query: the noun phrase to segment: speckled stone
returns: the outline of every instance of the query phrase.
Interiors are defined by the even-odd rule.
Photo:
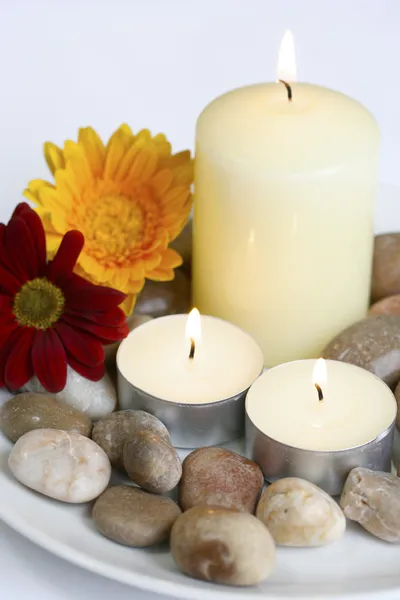
[[[372,277],[371,296],[374,302],[383,298],[396,294],[400,294],[400,233],[392,233],[379,235],[375,237]]]
[[[400,316],[386,315],[378,315],[369,317],[354,324],[343,331],[330,342],[322,352],[323,358],[338,360],[357,365],[373,373],[382,379],[392,388],[396,385],[400,378]]]
[[[396,295],[390,296],[378,301],[370,307],[369,314],[372,315],[395,315],[400,316],[400,294]]]
[[[374,471],[365,468],[357,467],[351,471],[345,483],[341,497],[340,504],[346,517],[351,520],[358,522],[361,526],[373,535],[388,542],[400,542],[400,479],[388,473]]]
[[[155,318],[173,314],[177,314],[188,313],[191,307],[191,284],[187,276],[180,270],[175,270],[175,278],[171,281],[159,282],[147,280],[143,289],[139,295],[135,307],[135,315],[149,315]]]
[[[75,433],[52,429],[39,429],[28,432],[19,439],[10,452],[8,463],[10,470],[17,480],[29,488],[54,499],[70,503],[81,503],[91,501],[100,495],[108,485],[111,474],[111,466],[105,452],[91,440],[79,434]]]
[[[177,251],[181,256],[183,260],[182,268],[189,273],[191,272],[192,254],[192,222],[190,219],[179,236],[170,244],[170,247]]]
[[[84,413],[90,418],[96,420],[113,411],[116,405],[116,389],[107,373],[98,381],[94,382],[82,377],[68,365],[67,372],[67,382],[65,388],[60,392],[54,395],[58,400],[67,404],[79,411]],[[25,385],[23,391],[27,391],[37,393],[46,393],[46,391],[35,376]]]
[[[123,450],[125,443],[138,433],[145,431],[150,431],[157,434],[166,442],[170,444],[170,437],[167,428],[154,416],[144,411],[136,410],[124,410],[107,415],[98,421],[93,428],[92,439],[105,451],[109,458],[112,465],[119,469],[124,469],[123,460]]]
[[[161,543],[168,539],[173,524],[181,512],[177,504],[169,498],[150,494],[132,486],[122,485],[108,488],[95,502],[92,515],[97,529],[105,536],[121,544],[134,547],[146,547]]]
[[[125,444],[123,452],[123,459],[125,468],[128,475],[134,482],[147,491],[157,494],[167,492],[175,488],[181,478],[182,470],[181,462],[175,449],[158,435],[150,431],[144,431],[137,434],[133,437]]]
[[[256,515],[268,529],[278,545],[297,547],[321,546],[332,542],[343,536],[346,526],[346,520],[340,508],[330,496],[312,483],[299,478],[284,478],[273,483],[264,491],[257,508]]]
[[[209,447],[195,450],[187,456],[183,463],[182,477],[179,488],[179,502],[182,509],[187,510],[194,506],[202,504],[232,508],[245,512],[253,513],[262,490],[264,480],[261,470],[257,464],[240,455],[223,448]]]
[[[92,429],[92,422],[86,415],[59,401],[53,395],[28,393],[22,393],[8,400],[0,409],[0,429],[11,441],[15,442],[23,435],[29,431],[36,429],[48,428],[75,432],[87,437],[89,437]]]
[[[252,515],[221,507],[197,506],[180,515],[173,525],[171,536],[171,553],[178,567],[186,574],[192,577],[218,583],[240,586],[256,585],[272,574],[275,564],[275,544],[267,528]]]

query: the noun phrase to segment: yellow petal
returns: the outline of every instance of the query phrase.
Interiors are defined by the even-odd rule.
[[[51,213],[40,207],[37,207],[35,210],[36,212],[39,216],[42,222],[46,235],[50,233],[57,233],[52,224],[51,219]]]
[[[105,147],[101,139],[95,130],[89,127],[79,129],[78,143],[83,146],[87,160],[95,177],[101,177],[103,173],[105,154]]]
[[[120,304],[120,308],[123,310],[126,315],[131,315],[134,309],[137,297],[137,293],[133,293],[128,295],[124,302]]]
[[[114,179],[115,173],[122,158],[127,150],[133,144],[133,135],[131,130],[128,125],[124,124],[117,130],[113,134],[110,138],[106,148],[106,153],[103,177],[106,179]]]
[[[46,187],[54,189],[53,185],[43,180],[38,179],[36,180],[31,180],[28,184],[28,188],[24,189],[23,195],[28,199],[32,201],[37,204],[41,204],[41,200],[40,197],[39,192],[42,188]]]
[[[172,171],[168,169],[161,169],[152,179],[151,184],[156,193],[157,196],[160,197],[165,194],[170,187],[173,179]]]
[[[156,146],[158,155],[161,157],[169,157],[171,154],[171,145],[164,134],[157,134],[157,135],[153,137],[153,142]]]
[[[85,152],[84,148],[72,141],[67,140],[64,145],[64,155],[66,163],[66,169],[64,170],[72,171],[76,181],[82,189],[92,186],[94,180],[92,171]]]
[[[41,206],[51,213],[62,211],[60,212],[64,213],[64,211],[69,209],[69,207],[66,203],[65,197],[61,194],[54,188],[43,187],[39,192]],[[58,173],[62,173],[62,171],[58,171]]]
[[[153,280],[166,281],[170,280],[174,278],[174,273],[173,269],[180,266],[183,262],[181,256],[174,250],[168,247],[162,256],[159,266],[154,269],[146,274],[146,278]]]
[[[138,179],[147,182],[151,178],[155,171],[157,166],[158,157],[154,150],[149,150],[145,148],[140,150],[139,151],[132,162],[131,166],[129,170],[129,179]]]
[[[47,253],[48,257],[53,257],[58,249],[60,244],[63,237],[63,235],[46,232],[46,245]]]
[[[44,153],[45,159],[50,170],[53,175],[57,169],[61,169],[65,167],[65,162],[63,152],[59,147],[51,142],[44,142]]]

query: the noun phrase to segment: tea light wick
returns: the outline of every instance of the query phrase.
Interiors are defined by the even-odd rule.
[[[324,395],[321,386],[327,382],[327,372],[325,360],[321,358],[316,361],[313,372],[313,383],[318,393],[318,398],[320,402],[324,400]]]
[[[323,401],[324,398],[322,390],[318,383],[314,383],[315,387],[316,388],[318,393],[318,397],[319,401]]]
[[[192,338],[190,338],[190,348],[189,359],[192,360],[194,359],[195,351],[195,340]]]
[[[278,82],[283,84],[285,87],[287,91],[288,97],[288,101],[291,102],[292,100],[292,89],[290,85],[285,81],[281,79],[279,79]]]

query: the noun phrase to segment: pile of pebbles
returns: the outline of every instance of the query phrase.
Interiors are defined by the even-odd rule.
[[[51,395],[23,393],[8,400],[0,410],[0,429],[14,444],[9,456],[9,469],[22,484],[49,497],[68,503],[94,502],[92,514],[95,525],[102,535],[120,544],[141,548],[169,542],[173,558],[181,571],[190,576],[218,583],[242,586],[258,584],[273,572],[276,558],[276,546],[308,547],[325,545],[340,539],[346,531],[346,518],[357,522],[374,536],[389,542],[400,542],[400,481],[397,477],[360,468],[350,471],[339,504],[317,486],[299,478],[283,478],[265,488],[262,472],[257,464],[240,455],[220,447],[199,448],[190,453],[182,463],[165,426],[155,417],[143,411],[127,410],[108,414],[93,424],[88,416]],[[123,478],[124,484],[108,487],[113,469]]]

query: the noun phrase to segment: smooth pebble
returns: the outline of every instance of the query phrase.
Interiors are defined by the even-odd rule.
[[[15,442],[23,435],[32,430],[45,428],[56,429],[75,432],[87,437],[89,437],[92,429],[92,422],[88,416],[57,400],[55,396],[44,394],[36,394],[27,392],[19,394],[6,402],[0,409],[0,428],[3,432],[11,441]]]
[[[388,296],[400,293],[400,233],[392,233],[375,236],[372,274],[371,295],[374,302]]]
[[[85,378],[68,366],[67,371],[67,382],[65,388],[60,392],[55,395],[58,400],[67,404],[85,414],[91,419],[96,420],[110,413],[115,409],[117,400],[115,388],[110,377],[107,373],[98,381],[91,381]],[[24,387],[24,391],[28,391],[36,393],[45,393],[46,391],[35,376]]]
[[[396,295],[390,296],[380,300],[371,306],[369,312],[370,315],[376,315],[380,314],[387,315],[395,315],[400,316],[400,294]]]
[[[351,471],[345,483],[340,500],[340,504],[345,515],[349,519],[357,522],[365,529],[376,537],[388,542],[400,542],[400,478],[385,472],[373,471],[367,468],[357,467]]]
[[[198,449],[189,454],[183,462],[182,477],[179,488],[179,502],[182,509],[186,510],[194,506],[201,504],[226,507],[253,513],[261,493],[264,482],[264,478],[260,468],[257,464],[240,455],[223,448],[208,447]]]
[[[196,506],[182,514],[174,523],[171,534],[171,553],[178,567],[186,574],[195,578],[218,583],[241,586],[257,585],[273,573],[275,562],[275,544],[267,528],[253,515],[222,507]]]
[[[135,315],[149,315],[155,318],[173,314],[177,314],[188,313],[191,307],[191,283],[187,276],[181,270],[175,270],[175,275],[173,281],[157,281],[147,280],[143,289],[139,294],[135,307]]]
[[[343,536],[346,526],[346,520],[340,508],[332,498],[321,489],[306,480],[291,477],[279,480],[270,485],[264,492],[257,507],[256,515],[269,530],[275,541],[278,545],[299,547],[318,546],[324,545],[334,541]]]
[[[366,318],[350,326],[333,339],[325,348],[321,354],[324,358],[342,361],[359,366],[373,373],[384,381],[392,388],[396,385],[400,378],[400,316],[386,315],[378,315]]]
[[[16,479],[26,486],[42,494],[61,501],[71,503],[81,503],[93,500],[102,493],[109,483],[111,472],[111,466],[107,456],[103,450],[91,440],[79,434],[52,429],[38,429],[21,436],[12,449],[8,461],[9,467]]]
[[[97,528],[105,536],[121,544],[136,547],[146,547],[161,543],[168,539],[173,524],[181,512],[177,504],[169,498],[151,494],[132,486],[122,485],[108,488],[95,502],[92,515]]]
[[[112,465],[119,469],[123,469],[123,449],[126,442],[138,433],[145,431],[150,431],[157,434],[165,441],[170,443],[170,437],[167,429],[161,421],[149,413],[139,410],[125,410],[112,413],[104,417],[97,422],[93,429],[92,438],[106,453],[109,458]]]
[[[162,493],[167,492],[175,488],[181,478],[182,470],[181,462],[175,449],[157,434],[150,431],[143,431],[138,433],[125,443],[123,454],[124,466],[129,477],[138,485],[149,492],[158,493]]]

